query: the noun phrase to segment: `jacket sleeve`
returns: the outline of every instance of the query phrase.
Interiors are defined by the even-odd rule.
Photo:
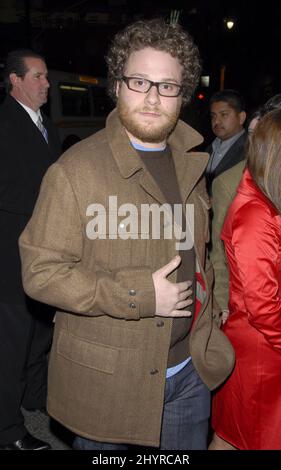
[[[136,320],[142,317],[153,317],[155,313],[155,295],[151,269],[147,266],[130,267],[113,271],[107,271],[88,260],[83,255],[86,234],[82,224],[77,199],[65,170],[59,163],[54,163],[47,172],[43,180],[39,197],[32,217],[21,236],[19,241],[22,264],[22,272],[24,289],[28,295],[42,302],[70,312],[93,316],[107,315],[130,320]],[[95,243],[93,239],[89,242]]]
[[[244,205],[236,214],[233,225],[233,232],[232,239],[234,250],[235,258],[237,262],[237,274],[239,275],[244,291],[243,295],[248,314],[248,320],[251,325],[263,334],[272,347],[281,350],[281,316],[280,279],[280,260],[278,263],[278,254],[280,257],[280,234],[281,226],[277,219],[277,217],[271,214],[269,209],[257,202]]]
[[[212,244],[212,248],[210,252],[210,257],[213,265],[215,278],[214,289],[214,296],[221,310],[228,310],[229,290],[229,276],[225,253],[224,249],[224,245],[221,239],[221,231],[228,208],[232,201],[232,197],[225,186],[223,180],[219,178],[214,180],[212,191],[212,208],[213,212],[211,236]]]

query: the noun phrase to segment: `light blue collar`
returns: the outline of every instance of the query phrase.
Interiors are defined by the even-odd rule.
[[[137,150],[145,151],[150,152],[157,152],[164,151],[166,148],[166,144],[164,147],[154,148],[148,148],[142,145],[135,142],[131,141],[132,146]]]

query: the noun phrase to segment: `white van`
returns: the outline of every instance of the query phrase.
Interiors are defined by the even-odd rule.
[[[53,70],[49,70],[48,75],[48,79],[50,83],[49,96],[47,104],[42,107],[43,111],[47,114],[58,129],[62,145],[62,150],[64,151],[75,143],[104,127],[106,118],[113,107],[113,103],[107,95],[106,88],[106,79],[97,77]],[[4,100],[5,94],[4,86],[1,75],[2,75],[3,64],[0,64],[0,96],[0,104]]]
[[[106,118],[108,114],[113,107],[113,104],[107,95],[106,88],[106,79],[97,77],[72,73],[50,70],[48,74],[48,79],[50,83],[49,97],[48,102],[43,109],[49,116],[58,129],[62,145],[64,151],[75,143],[104,127]]]

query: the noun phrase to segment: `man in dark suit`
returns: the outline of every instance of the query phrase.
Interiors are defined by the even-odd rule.
[[[49,444],[39,440],[27,432],[21,410],[21,406],[27,409],[41,409],[45,407],[47,374],[47,356],[52,340],[52,312],[49,307],[30,299],[24,294],[21,278],[21,268],[18,247],[18,239],[32,213],[37,197],[42,178],[47,169],[60,155],[60,145],[56,129],[45,115],[39,109],[47,100],[49,86],[45,61],[41,56],[29,50],[15,50],[8,55],[4,77],[7,96],[0,109],[0,286],[0,447],[5,449],[26,450],[44,450],[50,448]]]
[[[247,135],[243,126],[246,119],[246,115],[244,101],[241,95],[235,90],[226,89],[216,93],[211,97],[210,104],[211,123],[213,132],[217,136],[212,143],[206,150],[210,155],[209,161],[206,170],[207,188],[210,195],[211,193],[211,188],[213,180],[220,174],[232,167],[245,158],[244,155],[244,149],[247,138]]]

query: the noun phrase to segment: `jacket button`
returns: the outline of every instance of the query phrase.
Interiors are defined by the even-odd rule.
[[[134,289],[130,289],[129,291],[129,295],[131,296],[135,296],[136,295],[136,291]]]
[[[136,304],[132,302],[130,304],[129,302],[129,307],[133,309],[134,309],[136,308]]]
[[[158,320],[157,323],[157,327],[163,327],[164,325],[164,321],[162,320]]]
[[[151,369],[150,374],[153,375],[157,374],[159,371],[158,369],[154,368],[155,369]]]

